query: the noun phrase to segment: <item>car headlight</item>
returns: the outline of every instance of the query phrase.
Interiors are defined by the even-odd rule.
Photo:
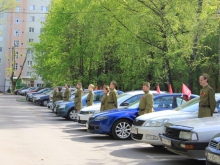
[[[61,104],[59,108],[65,108],[66,106],[64,103],[62,106]]]
[[[160,127],[164,125],[165,123],[169,121],[169,119],[162,119],[158,120],[150,120],[146,121],[143,125],[147,127]]]
[[[95,121],[99,121],[108,119],[110,117],[108,116],[98,116],[94,118]]]
[[[36,100],[40,100],[40,97],[37,97]]]
[[[197,134],[192,132],[190,132],[180,131],[179,137],[180,139],[189,140],[197,140],[198,138],[197,139]]]

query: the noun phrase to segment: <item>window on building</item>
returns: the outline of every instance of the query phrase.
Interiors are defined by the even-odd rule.
[[[0,47],[0,52],[2,52],[2,47]]]
[[[20,24],[20,18],[16,17],[15,20],[15,24]]]
[[[35,10],[35,5],[30,5],[30,10]]]
[[[4,13],[0,13],[0,18],[4,18]]]
[[[16,58],[18,58],[18,52],[15,53]]]
[[[33,51],[32,50],[28,50],[27,55],[32,55],[33,53]]]
[[[30,21],[33,22],[35,21],[35,17],[34,16],[30,16]]]
[[[19,40],[14,40],[14,45],[15,47],[19,47]]]
[[[40,28],[40,35],[43,31],[43,28]]]
[[[44,12],[48,11],[48,7],[44,6],[41,6],[41,11],[46,11]]]
[[[19,29],[14,29],[14,36],[19,36],[20,32],[19,34]]]
[[[27,76],[31,76],[33,74],[31,72],[27,72]]]
[[[3,36],[0,36],[0,41],[3,41]]]
[[[29,42],[33,42],[35,40],[33,39],[29,39]]]
[[[41,19],[41,22],[45,22],[46,18],[45,20],[45,17],[41,17],[40,21]]]
[[[18,63],[15,63],[15,70],[19,69],[18,68]]]
[[[34,32],[34,27],[29,27],[29,32]]]
[[[28,61],[28,66],[32,66],[32,61]]]
[[[17,13],[20,13],[21,9],[20,6],[17,6],[15,10],[16,10]]]

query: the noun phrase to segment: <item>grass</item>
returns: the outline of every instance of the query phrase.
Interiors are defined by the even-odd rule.
[[[17,98],[16,101],[21,102],[27,102],[26,98]]]

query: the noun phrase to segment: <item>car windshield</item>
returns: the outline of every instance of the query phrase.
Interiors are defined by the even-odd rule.
[[[37,92],[42,92],[46,89],[42,89]]]
[[[189,101],[174,109],[174,111],[178,111],[189,112],[194,112],[198,111],[200,98],[198,97],[199,98],[195,98]]]
[[[128,108],[138,108],[140,100],[138,100],[134,102],[127,107]]]
[[[131,97],[132,95],[124,93],[124,94],[119,95],[117,100],[119,104],[125,100]]]
[[[45,94],[50,94],[50,91],[52,94],[53,90],[49,89],[48,89],[44,92],[42,93]]]

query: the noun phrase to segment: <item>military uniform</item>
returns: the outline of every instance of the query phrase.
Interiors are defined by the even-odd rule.
[[[144,92],[146,93],[141,97],[139,105],[139,115],[141,115],[154,112],[153,106],[154,102],[153,95],[150,91],[146,91],[148,92]],[[150,88],[150,83],[146,82],[142,84],[144,85],[142,86],[149,86]]]
[[[108,100],[109,94],[105,93],[102,98],[101,101],[101,106],[100,111],[108,110],[109,108]]]
[[[110,109],[114,109],[118,107],[117,99],[118,95],[116,90],[114,89],[110,89],[109,96],[107,98],[109,106],[108,104],[107,108]]]
[[[75,101],[75,108],[76,110],[80,110],[82,107],[82,92],[83,92],[81,88],[78,88],[75,94],[74,103]]]
[[[70,95],[71,95],[71,91],[67,88],[64,93],[63,97],[63,101],[69,101]]]
[[[213,89],[208,85],[204,87],[203,88],[200,92],[200,97],[199,108],[198,117],[200,118],[205,117],[209,117],[213,116],[214,111],[216,107],[215,93]]]
[[[53,102],[56,102],[57,100],[57,96],[58,92],[55,90],[54,89],[53,96]]]
[[[87,106],[89,106],[93,105],[94,95],[93,91],[89,91],[89,94],[88,94],[86,102],[87,102]]]
[[[63,100],[63,95],[61,91],[57,92],[57,96],[56,94],[57,98],[57,101],[62,100]]]

